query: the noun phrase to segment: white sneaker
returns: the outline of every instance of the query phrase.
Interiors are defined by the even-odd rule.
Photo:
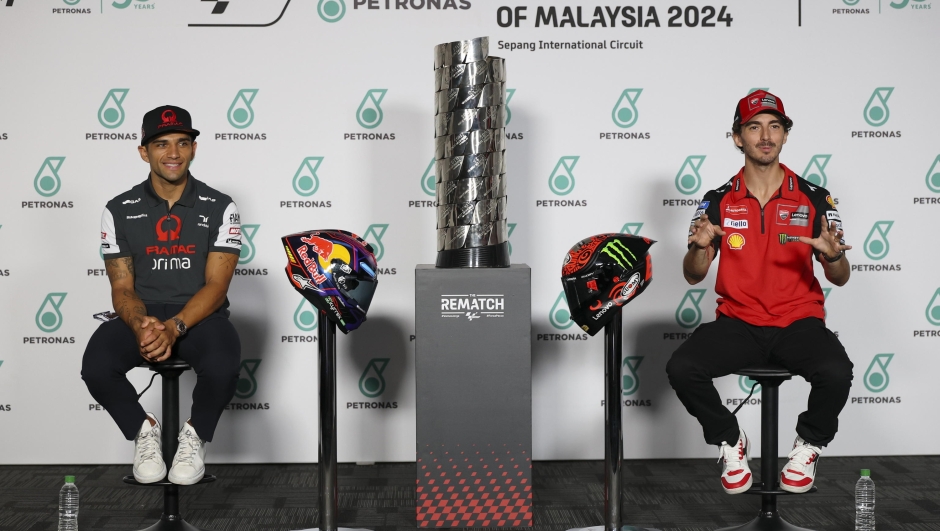
[[[720,449],[719,462],[723,461],[723,469],[721,477],[722,486],[727,494],[737,494],[747,491],[752,485],[752,475],[747,463],[750,457],[750,442],[744,431],[740,430],[739,438],[733,447],[723,441]]]
[[[186,422],[180,432],[178,438],[179,444],[177,452],[173,459],[168,478],[170,482],[180,485],[191,485],[197,483],[203,478],[205,471],[205,465],[204,460],[206,451],[205,444],[198,436],[193,426]]]
[[[822,449],[807,442],[798,436],[795,440],[793,450],[788,454],[789,460],[782,470],[780,478],[780,486],[782,490],[795,493],[804,493],[811,489],[814,483],[817,465]]]
[[[145,420],[135,440],[135,454],[133,468],[133,474],[136,481],[144,484],[153,483],[162,479],[166,476],[167,470],[162,455],[161,436],[162,432],[161,427],[152,414],[147,413],[148,417],[154,420],[155,424],[151,425],[150,420]]]

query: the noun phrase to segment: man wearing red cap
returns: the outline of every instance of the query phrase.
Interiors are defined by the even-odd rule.
[[[703,281],[714,258],[720,253],[715,291],[719,295],[716,321],[700,326],[673,355],[666,367],[670,382],[684,406],[702,425],[706,442],[718,446],[724,464],[720,482],[727,493],[735,494],[749,490],[753,480],[747,462],[751,443],[733,415],[723,404],[711,380],[753,365],[771,362],[805,378],[812,386],[806,411],[799,415],[794,446],[781,473],[780,487],[794,493],[807,492],[813,485],[819,455],[837,432],[838,416],[847,400],[852,378],[852,364],[838,338],[825,327],[824,294],[814,274],[813,257],[820,263],[827,280],[838,287],[847,283],[850,273],[840,216],[828,191],[805,180],[778,161],[793,121],[786,115],[781,99],[761,89],[739,100],[732,128],[734,144],[745,155],[744,166],[727,184],[706,193],[692,219],[683,266],[684,278],[693,285]]]
[[[82,377],[94,399],[108,411],[128,440],[135,440],[134,476],[139,483],[152,483],[167,477],[171,483],[187,485],[199,482],[204,474],[205,443],[211,441],[221,413],[234,395],[240,360],[240,345],[237,332],[229,320],[227,292],[241,249],[240,221],[237,207],[230,197],[195,179],[188,170],[196,152],[198,131],[192,128],[190,113],[176,106],[161,106],[144,114],[139,155],[151,167],[146,180],[108,202],[101,219],[101,248],[111,286],[111,299],[118,318],[101,324],[89,341],[82,362]],[[161,452],[161,426],[153,415],[145,412],[125,374],[144,360],[152,363],[166,360],[175,353],[192,367],[196,375],[191,416],[179,432],[179,446],[168,474]]]

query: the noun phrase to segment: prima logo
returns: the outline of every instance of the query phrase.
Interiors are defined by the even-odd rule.
[[[305,197],[310,196],[316,193],[319,187],[319,179],[316,172],[322,162],[324,157],[305,157],[295,173],[292,183],[294,189],[297,194]]]
[[[738,379],[739,386],[742,391],[746,393],[751,393],[752,386],[754,389],[754,393],[760,393],[763,387],[754,380],[747,376],[741,375]]]
[[[244,129],[250,126],[254,119],[254,112],[251,104],[257,94],[259,89],[240,89],[233,100],[227,112],[227,117],[230,125],[238,129]]]
[[[831,158],[831,154],[821,154],[812,156],[806,168],[803,173],[803,178],[815,186],[823,187],[827,187],[827,176],[825,172],[825,168]]]
[[[255,378],[256,371],[262,360],[260,359],[246,359],[241,362],[239,369],[239,375],[236,386],[235,397],[242,399],[247,399],[252,397],[257,391],[257,382]]]
[[[549,178],[549,187],[552,192],[557,195],[562,196],[569,194],[574,189],[575,181],[573,170],[580,157],[578,156],[562,156],[557,163]]]
[[[562,290],[551,309],[549,315],[549,320],[552,326],[560,330],[566,329],[572,326],[574,322],[571,318],[564,292]]]
[[[329,23],[334,23],[340,21],[344,16],[346,12],[346,8],[344,0],[320,0],[317,6],[317,12],[321,19]]]
[[[926,179],[927,187],[932,191],[936,193],[940,193],[940,154],[935,159],[931,167],[927,172]]]
[[[507,239],[511,238],[512,234],[516,227],[517,223],[507,223],[508,229]],[[508,242],[510,257],[512,253],[512,246],[511,242]]]
[[[98,111],[98,121],[102,126],[110,129],[114,129],[122,125],[125,118],[125,113],[121,105],[130,89],[123,89],[118,88],[109,90]],[[126,2],[130,5],[130,0]]]
[[[700,324],[702,317],[702,313],[699,304],[707,291],[703,289],[689,289],[678,306],[675,314],[676,322],[684,328],[695,328]]]
[[[384,116],[380,105],[385,96],[387,89],[369,89],[363,99],[356,113],[356,118],[361,127],[368,129],[374,129],[380,125]]]
[[[387,366],[390,360],[389,358],[374,358],[369,361],[359,380],[359,389],[362,394],[369,398],[375,398],[382,394],[386,388],[386,382],[383,376],[383,373]]]
[[[293,319],[297,328],[303,331],[308,332],[315,330],[317,327],[318,322],[317,321],[318,317],[316,308],[305,298],[301,298],[300,303],[295,311]]]
[[[66,157],[47,157],[34,178],[34,187],[37,193],[44,197],[50,197],[55,195],[61,188],[61,180],[57,172],[61,167]]]
[[[251,262],[255,256],[256,253],[253,241],[253,237],[260,227],[260,224],[255,224],[251,225],[245,224],[241,224],[242,244],[238,264],[247,264]]]
[[[890,114],[887,102],[895,87],[879,87],[874,90],[868,102],[865,107],[863,115],[866,122],[873,127],[879,127],[883,125],[888,121]]]
[[[706,156],[697,155],[687,156],[676,176],[675,183],[677,190],[684,195],[690,195],[697,192],[701,186],[702,181],[699,170]]]
[[[612,117],[613,121],[618,127],[625,128],[630,128],[637,122],[638,114],[635,104],[643,90],[642,88],[629,88],[623,90],[621,95],[612,111]]]
[[[638,235],[643,226],[643,223],[625,223],[620,231],[620,233],[637,236]]]
[[[626,356],[622,362],[622,396],[629,396],[633,394],[639,389],[640,381],[637,371],[644,357],[642,356]]]
[[[367,229],[362,238],[373,247],[376,262],[380,261],[384,254],[385,249],[383,244],[382,239],[389,225],[387,224],[372,224]]]
[[[926,309],[926,316],[928,321],[935,326],[940,326],[940,288],[938,288],[934,294]]]
[[[866,388],[870,391],[876,393],[883,391],[888,387],[890,379],[887,370],[889,364],[893,358],[894,353],[876,354],[864,375],[863,381]]]
[[[864,253],[871,259],[876,260],[880,260],[887,256],[890,248],[887,235],[893,225],[894,221],[876,221],[872,228],[864,243]]]
[[[428,196],[436,196],[436,186],[435,163],[435,159],[432,158],[421,179],[421,188]]]
[[[508,126],[512,118],[512,113],[509,107],[510,100],[511,100],[516,90],[515,88],[511,89],[507,88],[506,91],[505,107],[506,113],[506,121],[504,127]]]
[[[57,331],[61,326],[63,321],[63,317],[59,309],[68,293],[49,293],[45,298],[38,311],[35,317],[35,321],[38,328],[44,332],[49,333]]]

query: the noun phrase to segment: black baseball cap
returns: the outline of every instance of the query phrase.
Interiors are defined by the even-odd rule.
[[[165,105],[156,108],[146,113],[143,118],[141,130],[141,146],[145,145],[158,136],[171,132],[184,132],[190,134],[194,140],[201,132],[192,128],[192,120],[189,112],[179,107],[170,105]]]

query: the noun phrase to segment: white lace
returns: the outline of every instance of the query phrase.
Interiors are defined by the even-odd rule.
[[[721,463],[723,459],[728,464],[730,469],[742,468],[741,463],[742,461],[746,460],[746,445],[743,439],[739,439],[737,444],[733,446],[729,445],[725,442],[723,442],[720,448],[718,462]]]
[[[821,454],[821,449],[803,441],[800,442],[788,455],[789,461],[787,469],[797,472],[803,473],[810,464],[815,462]]]
[[[195,456],[202,443],[201,439],[196,435],[189,431],[183,430],[179,435],[178,440],[180,444],[178,448],[177,459],[177,463],[192,465]]]
[[[151,429],[144,433],[138,435],[137,442],[137,451],[141,461],[155,460],[160,452],[160,442],[157,434],[157,430]]]

